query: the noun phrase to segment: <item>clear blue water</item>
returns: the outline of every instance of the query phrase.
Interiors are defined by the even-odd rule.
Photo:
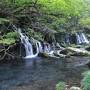
[[[46,82],[51,81],[56,81],[54,82],[63,81],[67,82],[72,81],[74,83],[79,81],[82,78],[81,75],[82,72],[88,69],[88,67],[86,66],[75,67],[73,66],[67,67],[66,59],[60,58],[61,59],[47,58],[42,58],[38,57],[36,58],[30,59],[19,61],[15,61],[8,63],[0,64],[0,90],[10,90],[11,87],[21,86],[36,82],[36,81],[40,81],[41,80],[42,82],[46,80],[48,81]]]

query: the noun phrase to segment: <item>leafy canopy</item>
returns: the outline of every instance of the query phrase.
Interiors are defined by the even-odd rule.
[[[63,14],[67,16],[73,15],[76,16],[74,15],[80,16],[80,14],[85,7],[85,1],[84,0],[2,0],[5,2],[9,4],[13,4],[13,3],[17,6],[22,6],[26,4],[27,5],[32,4],[32,2],[36,2],[37,1],[37,5],[38,4],[42,6],[41,9],[45,12],[49,14],[51,13],[54,14]]]
[[[42,10],[43,10],[49,14],[51,13],[54,14],[63,14],[67,16],[71,16],[72,15],[76,16],[80,16],[80,14],[83,10],[85,5],[84,2],[84,0],[38,0],[38,4],[41,4],[43,6]]]

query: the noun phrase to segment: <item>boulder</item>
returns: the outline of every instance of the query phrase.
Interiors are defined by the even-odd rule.
[[[81,90],[80,87],[77,87],[73,86],[68,90]]]

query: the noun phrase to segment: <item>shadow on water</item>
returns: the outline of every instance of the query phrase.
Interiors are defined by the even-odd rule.
[[[12,61],[9,63],[5,63],[0,65],[0,90],[10,90],[11,87],[14,87],[32,84],[34,85],[37,81],[37,85],[40,80],[41,84],[39,82],[40,86],[42,83],[44,87],[46,82],[49,86],[48,82],[50,81],[53,82],[63,81],[73,84],[71,83],[76,83],[81,80],[82,76],[81,78],[81,73],[89,68],[86,66],[75,67],[73,66],[67,67],[67,64],[66,59],[61,58],[59,59],[45,58],[37,57],[37,58],[22,60],[16,61]],[[45,90],[47,89],[42,89]],[[47,85],[46,86],[47,88]]]

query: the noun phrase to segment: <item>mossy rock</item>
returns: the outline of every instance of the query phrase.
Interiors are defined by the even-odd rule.
[[[48,57],[50,56],[46,53],[40,53],[39,55],[43,57]]]

